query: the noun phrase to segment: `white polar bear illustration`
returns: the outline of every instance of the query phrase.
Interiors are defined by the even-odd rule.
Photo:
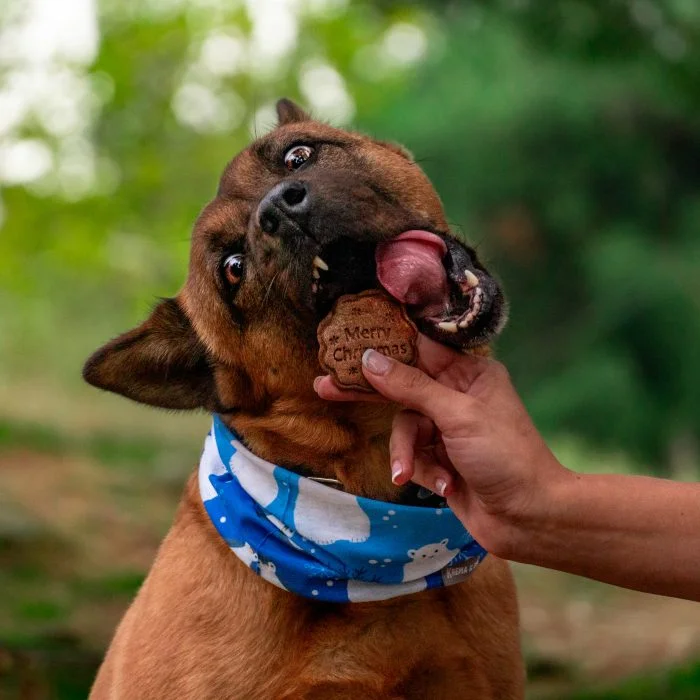
[[[411,560],[404,565],[403,582],[412,581],[419,578],[439,570],[447,564],[459,553],[459,549],[451,550],[447,548],[448,539],[446,538],[437,543],[425,545],[418,549],[409,549],[407,553]]]
[[[276,575],[276,565],[272,561],[266,562],[260,561],[260,576],[269,582],[280,588],[287,590]]]
[[[368,516],[361,508],[356,498],[321,486],[310,480],[301,478],[298,483],[298,495],[294,512],[294,523],[296,531],[302,536],[318,545],[328,545],[341,540],[357,543],[366,541],[370,535],[370,521]]]
[[[229,464],[231,471],[236,477],[245,491],[262,506],[266,507],[276,499],[278,492],[278,485],[268,464],[260,461],[253,454],[245,454],[238,448],[231,458]]]
[[[296,533],[275,516],[271,514],[267,513],[266,518],[274,525],[279,529],[281,533],[287,537],[291,546],[298,550],[302,549],[291,539]]]
[[[219,476],[226,474],[226,469],[220,458],[214,437],[209,433],[205,439],[204,450],[202,456],[198,476],[201,496],[203,501],[207,501],[217,497],[216,491],[209,480],[209,476],[212,474]]]
[[[231,550],[249,567],[250,567],[259,560],[257,553],[256,553],[247,542],[239,547],[231,547]]]
[[[295,532],[281,521],[280,519],[270,513],[266,513],[266,518],[280,530],[286,537],[291,538],[294,536]]]
[[[400,584],[387,584],[368,582],[357,580],[349,580],[347,584],[347,591],[349,602],[365,602],[375,600],[382,600],[394,597],[400,595],[414,593],[425,590],[427,586],[427,582],[425,578],[419,578],[419,579]]]

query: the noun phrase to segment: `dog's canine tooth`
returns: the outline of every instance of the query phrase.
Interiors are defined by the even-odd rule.
[[[469,270],[465,270],[465,287],[468,289],[472,289],[479,286],[479,279],[474,273]]]
[[[320,278],[320,274],[317,267],[314,266],[313,269],[312,274],[315,280]]]
[[[453,322],[441,322],[437,324],[439,328],[443,330],[448,332],[453,333],[457,332],[458,328],[457,323]]]
[[[316,268],[320,268],[320,269],[328,272],[329,268],[325,261],[323,261],[318,255],[314,257],[313,262],[313,266]]]

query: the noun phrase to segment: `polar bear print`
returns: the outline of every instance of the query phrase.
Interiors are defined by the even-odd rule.
[[[347,584],[347,594],[350,602],[364,602],[376,600],[383,600],[396,596],[419,592],[425,590],[427,586],[427,582],[425,578],[418,579],[404,583],[394,584],[388,584],[368,582],[357,580],[349,580]]]
[[[226,469],[219,456],[214,436],[210,432],[205,439],[205,443],[198,474],[198,478],[201,496],[203,501],[207,501],[217,497],[217,493],[209,479],[210,474],[221,476],[226,474]]]
[[[404,565],[403,582],[414,580],[439,570],[447,564],[459,553],[459,549],[451,550],[447,548],[448,539],[446,538],[437,543],[425,545],[417,549],[409,549],[407,553],[411,560]]]
[[[274,501],[278,494],[278,484],[271,471],[255,464],[256,457],[252,455],[244,455],[241,450],[237,449],[230,459],[229,465],[231,472],[238,480],[245,491],[264,508]]]
[[[231,546],[231,549],[241,561],[242,561],[249,567],[257,571],[259,559],[258,555],[246,541],[242,546],[236,547]]]
[[[265,517],[283,534],[288,538],[292,538],[296,534],[294,530],[293,530],[283,523],[280,519],[273,515],[269,513],[265,513]]]
[[[270,561],[260,561],[259,567],[260,569],[259,573],[262,578],[280,588],[287,590],[276,575],[276,565]]]
[[[298,544],[293,541],[293,538],[296,534],[296,532],[287,526],[274,515],[268,513],[264,516],[288,539],[288,543],[296,549],[301,550]]]
[[[370,521],[368,516],[360,506],[356,498],[348,498],[347,494],[335,492],[325,493],[325,498],[319,498],[319,485],[307,479],[301,478],[298,483],[298,494],[294,514],[294,523],[297,533],[318,545],[328,545],[341,540],[357,543],[366,541],[370,535]]]

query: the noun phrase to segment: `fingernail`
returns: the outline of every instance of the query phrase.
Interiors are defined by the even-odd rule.
[[[390,360],[382,354],[372,349],[367,349],[362,356],[362,362],[364,366],[370,373],[378,375],[385,375],[389,370],[391,366],[391,360]]]
[[[443,478],[438,478],[435,483],[436,491],[439,495],[444,497],[447,489],[447,483]]]
[[[392,464],[391,468],[391,472],[392,476],[391,479],[393,484],[398,485],[397,481],[403,472],[403,465],[399,460],[395,460]]]
[[[318,387],[320,383],[323,378],[322,376],[319,376],[314,379],[313,383],[313,387],[314,391],[318,392]]]

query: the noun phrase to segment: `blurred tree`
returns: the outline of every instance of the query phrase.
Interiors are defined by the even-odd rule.
[[[351,121],[357,105],[375,105],[406,79],[410,66],[422,56],[420,50],[393,62],[385,46],[397,28],[412,28],[420,39],[430,20],[423,10],[398,8],[387,14],[377,12],[369,2],[349,6],[336,0],[318,0],[296,3],[257,0],[244,3],[209,0],[103,0],[92,18],[90,0],[81,3],[86,14],[64,22],[57,5],[6,0],[8,11],[0,13],[0,315],[0,366],[8,375],[36,373],[38,365],[79,382],[80,362],[96,343],[142,316],[156,295],[174,293],[185,276],[191,227],[200,209],[214,194],[222,168],[254,135],[275,125],[274,100],[285,95],[298,99],[320,117],[342,124]],[[49,352],[60,333],[61,353]]]
[[[534,3],[523,0],[485,0],[481,3],[308,0],[295,3],[152,0],[102,0],[92,26],[83,22],[80,44],[73,17],[63,43],[53,48],[36,41],[19,42],[33,4],[7,0],[0,21],[0,184],[5,209],[0,240],[0,364],[6,374],[52,372],[77,380],[80,361],[104,337],[141,317],[154,295],[174,292],[184,276],[191,223],[213,193],[223,164],[257,132],[273,123],[272,102],[283,93],[300,99],[318,115],[341,124],[352,121],[387,138],[403,141],[416,153],[443,196],[450,216],[488,255],[504,279],[512,301],[512,322],[499,347],[537,420],[549,432],[571,432],[667,466],[682,454],[696,455],[700,430],[698,277],[700,204],[699,180],[700,6],[691,0]],[[31,105],[12,102],[12,95],[34,95]]]
[[[440,60],[427,64],[404,94],[376,115],[363,114],[367,126],[409,143],[443,195],[448,212],[483,249],[503,277],[512,302],[512,320],[499,349],[540,425],[549,432],[572,432],[601,444],[626,450],[664,470],[681,455],[697,464],[700,429],[700,286],[696,269],[700,258],[700,128],[697,106],[700,71],[700,5],[675,1],[664,6],[641,2],[582,3],[491,2],[467,6],[450,4],[451,25]]]

